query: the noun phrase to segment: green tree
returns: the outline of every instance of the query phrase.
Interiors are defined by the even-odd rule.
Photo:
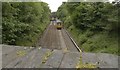
[[[2,9],[2,13],[3,11],[2,15],[3,19],[2,20],[3,27],[2,32],[3,30],[3,35],[2,39],[4,44],[21,45],[34,45],[38,38],[41,33],[42,35],[42,33],[45,28],[45,27],[49,22],[50,11],[48,6],[49,5],[43,2],[3,2],[2,7],[5,7],[3,8]]]

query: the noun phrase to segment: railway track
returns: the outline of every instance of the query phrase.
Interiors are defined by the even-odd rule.
[[[62,50],[66,50],[70,51],[79,52],[80,50],[81,49],[78,50],[79,47],[76,48],[76,44],[75,43],[66,31],[65,29],[57,30],[56,25],[55,23],[50,23],[50,24],[46,30],[46,31],[43,36],[43,37],[39,43],[38,41],[38,45],[44,48],[55,49]]]

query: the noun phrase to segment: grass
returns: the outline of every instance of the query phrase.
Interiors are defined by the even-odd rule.
[[[103,30],[105,31],[96,32],[98,31],[94,32],[96,31],[92,31],[89,29],[85,30],[87,31],[83,31],[76,29],[73,25],[69,27],[68,30],[71,34],[74,39],[77,43],[78,45],[83,51],[88,52],[92,52],[99,53],[97,52],[104,53],[108,53],[118,55],[120,55],[120,53],[118,51],[118,37],[117,33],[113,31],[114,32],[110,32]]]
[[[48,59],[50,56],[51,54],[52,56],[52,52],[50,51],[48,52],[46,52],[46,53],[42,59],[42,64],[45,64]]]
[[[97,68],[95,64],[89,64],[91,63],[85,64],[79,63],[79,65],[75,67],[78,68]]]
[[[24,51],[19,51],[16,53],[19,57],[27,55],[26,54],[26,52]]]
[[[96,64],[88,63],[83,63],[82,60],[82,55],[81,57],[82,53],[80,56],[80,59],[77,65],[76,66],[77,70],[80,70],[82,68],[97,68]]]

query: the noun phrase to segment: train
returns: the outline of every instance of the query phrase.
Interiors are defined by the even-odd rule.
[[[63,29],[62,28],[62,21],[58,20],[56,22],[56,28],[59,30]]]

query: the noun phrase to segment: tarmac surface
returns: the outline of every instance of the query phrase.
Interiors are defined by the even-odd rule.
[[[110,54],[102,53],[90,53],[82,52],[82,54],[79,53],[81,52],[76,52],[66,51],[54,49],[55,50],[51,49],[48,49],[40,47],[35,48],[33,47],[23,47],[15,46],[5,45],[1,45],[3,46],[2,49],[2,68],[76,68],[77,64],[79,63],[80,57],[81,55],[82,57],[82,62],[85,63],[89,63],[96,64],[97,67],[102,68],[116,68],[120,67],[118,65],[118,57],[119,56]]]

